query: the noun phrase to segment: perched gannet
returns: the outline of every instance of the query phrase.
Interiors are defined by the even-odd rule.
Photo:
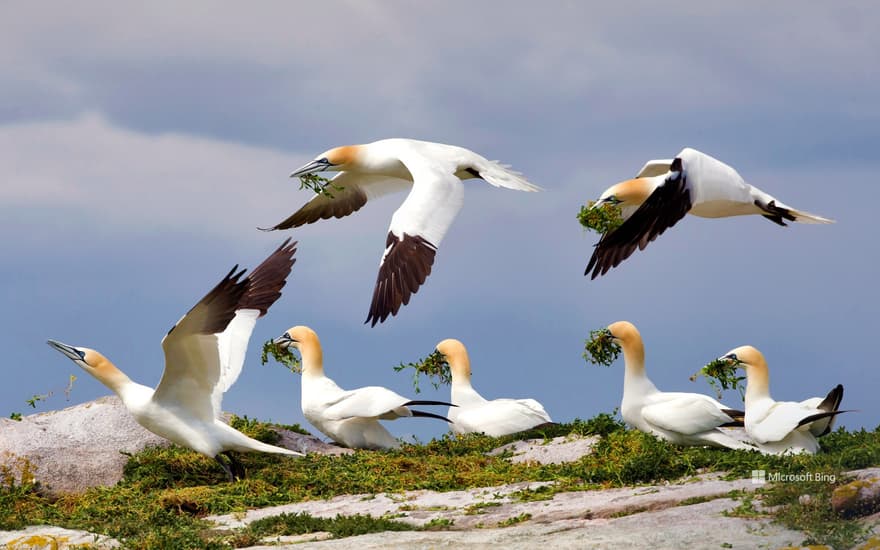
[[[244,469],[230,451],[256,451],[301,456],[298,452],[266,444],[246,436],[220,420],[222,396],[240,375],[248,342],[256,322],[280,296],[293,264],[296,243],[289,244],[290,238],[246,277],[240,280],[246,270],[238,271],[237,264],[217,285],[174,325],[162,341],[166,367],[156,390],[133,381],[105,357],[93,349],[70,346],[51,339],[48,343],[116,393],[137,422],[150,431],[175,443],[216,459],[231,480],[244,477]],[[225,455],[230,464],[224,462],[219,455]]]
[[[813,398],[800,402],[776,402],[769,394],[769,371],[763,355],[753,346],[741,346],[726,354],[722,359],[732,360],[746,370],[747,384],[745,399],[745,429],[749,436],[760,445],[762,451],[775,454],[798,453],[814,453],[820,448],[815,436],[824,434],[831,430],[833,417],[842,412],[839,408],[843,393],[843,388],[840,384],[832,390],[825,399]]]
[[[447,402],[419,400],[410,400],[384,387],[372,386],[345,391],[324,374],[322,348],[316,333],[308,327],[296,325],[274,340],[275,344],[284,348],[291,347],[299,350],[302,360],[301,406],[304,417],[324,434],[343,446],[362,449],[385,449],[399,447],[399,442],[380,424],[378,420],[393,420],[403,417],[428,417],[450,422],[446,417],[409,408],[416,405],[452,405]]]
[[[405,306],[430,274],[437,248],[463,204],[464,187],[461,180],[479,178],[494,186],[523,191],[537,191],[541,189],[506,167],[461,147],[407,139],[386,139],[367,144],[338,147],[328,150],[290,175],[294,177],[326,171],[338,171],[328,189],[332,196],[317,195],[295,213],[270,229],[287,229],[333,217],[340,218],[359,210],[367,201],[395,191],[412,189],[392,218],[367,320],[373,326],[398,313],[401,305]]]
[[[736,420],[745,413],[728,407],[706,395],[680,392],[663,392],[657,389],[645,373],[645,353],[642,338],[634,325],[624,320],[609,325],[607,329],[614,341],[621,345],[625,362],[624,385],[621,414],[626,423],[639,430],[681,445],[709,445],[736,449],[751,450],[756,448],[724,432],[721,428],[743,425]]]
[[[690,148],[684,148],[674,160],[650,160],[633,179],[616,184],[605,190],[592,208],[608,203],[621,207],[624,223],[616,229],[604,234],[596,245],[585,271],[585,275],[592,271],[592,280],[619,265],[638,248],[643,249],[667,229],[671,227],[688,213],[699,217],[714,218],[757,214],[785,227],[785,220],[806,223],[834,223],[832,220],[794,209],[747,183],[733,168],[710,156]]]
[[[452,431],[457,434],[474,433],[483,433],[490,436],[497,437],[527,430],[553,421],[540,403],[533,399],[503,399],[486,400],[472,387],[470,363],[466,348],[460,341],[453,339],[446,339],[437,344],[436,348],[446,359],[449,364],[452,377],[451,390],[451,401],[458,407],[449,409],[448,415],[452,423]]]

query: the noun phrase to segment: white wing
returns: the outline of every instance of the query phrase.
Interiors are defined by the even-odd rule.
[[[235,316],[224,332],[217,334],[221,373],[219,382],[215,387],[211,397],[215,416],[219,416],[222,396],[235,382],[239,376],[243,367],[247,347],[253,330],[260,315],[260,311],[255,309],[240,309],[235,312]]]
[[[637,178],[657,176],[668,172],[673,160],[674,159],[657,159],[655,160],[649,160],[640,170],[635,177]]]
[[[275,225],[272,229],[288,229],[315,222],[321,219],[340,218],[347,216],[360,209],[369,201],[387,194],[408,189],[413,185],[411,181],[385,176],[364,174],[353,172],[339,172],[331,181],[328,190],[332,198],[322,194],[314,196],[311,200],[289,217]]]
[[[712,430],[723,424],[731,422],[732,418],[721,411],[711,398],[698,394],[675,394],[664,400],[644,406],[641,412],[642,416],[647,422],[664,430],[687,435],[691,435]]]
[[[376,418],[385,415],[402,406],[408,399],[384,387],[372,386],[347,391],[332,405],[325,409],[322,416],[328,420],[341,420],[349,418]]]
[[[759,421],[747,426],[748,432],[757,442],[762,443],[778,441],[782,440],[798,427],[800,422],[809,416],[823,412],[816,409],[809,409],[796,402],[776,402],[769,410],[765,417]]]
[[[234,316],[239,301],[248,288],[247,280],[238,281],[244,270],[234,274],[236,267],[171,329],[162,342],[166,363],[162,378],[153,396],[153,400],[171,408],[183,409],[196,418],[207,421],[214,418],[212,395],[220,380],[221,370],[217,333],[223,332]]]
[[[552,421],[542,405],[533,399],[516,400],[512,399],[496,399],[485,403],[467,408],[459,412],[455,419],[455,424],[465,432],[476,432],[495,437],[506,435],[530,429],[541,424]]]
[[[379,271],[367,321],[373,325],[397,313],[402,305],[407,305],[411,297],[425,281],[431,271],[436,250],[463,204],[464,187],[460,179],[450,172],[446,172],[426,163],[424,158],[418,155],[404,155],[401,159],[414,178],[413,188],[404,202],[393,215],[386,241],[386,248],[380,262]]]

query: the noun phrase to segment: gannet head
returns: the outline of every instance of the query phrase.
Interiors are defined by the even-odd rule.
[[[311,343],[320,343],[317,334],[310,328],[306,326],[294,326],[273,341],[274,344],[283,348],[293,347],[293,348],[301,351],[301,346]]]
[[[605,190],[591,208],[596,208],[604,204],[618,205],[622,208],[629,207],[638,207],[648,198],[653,190],[651,182],[651,178],[636,178],[619,183],[612,186]]]
[[[107,377],[119,371],[105,356],[95,350],[88,348],[71,346],[51,339],[47,341],[50,346],[60,352],[86,371],[100,380],[104,381]]]
[[[748,372],[751,366],[753,370],[767,370],[767,363],[762,353],[752,346],[746,345],[733,349],[719,359],[732,361],[738,366],[745,369]]]
[[[446,357],[449,364],[453,379],[471,380],[471,372],[469,360],[466,348],[458,339],[445,339],[436,345],[436,350]]]
[[[359,155],[360,146],[354,145],[333,148],[319,155],[313,160],[291,173],[289,177],[296,177],[326,171],[342,171],[347,170],[357,163]]]
[[[606,329],[612,338],[619,343],[626,345],[633,344],[641,341],[641,337],[639,332],[633,324],[627,321],[620,321],[609,325]]]

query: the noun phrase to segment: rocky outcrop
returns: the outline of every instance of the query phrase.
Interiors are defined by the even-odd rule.
[[[843,517],[849,518],[860,517],[880,513],[880,469],[875,468],[868,471],[864,471],[853,481],[835,488],[832,494],[832,507],[834,511]]]
[[[55,411],[31,415],[18,420],[0,419],[0,472],[7,471],[20,482],[22,475],[39,483],[40,490],[48,494],[74,493],[96,486],[112,486],[120,480],[129,454],[136,453],[148,446],[169,445],[168,441],[146,430],[135,421],[116,396],[106,396],[90,402]],[[317,438],[279,429],[282,438],[278,445],[302,452],[327,453],[338,454],[352,451],[324,443]]]

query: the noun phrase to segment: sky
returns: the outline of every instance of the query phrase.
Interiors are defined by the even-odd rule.
[[[134,380],[154,387],[165,364],[159,343],[168,329],[236,264],[253,268],[289,235],[299,241],[297,260],[282,297],[255,328],[243,373],[224,398],[223,409],[253,418],[302,424],[299,378],[278,366],[259,363],[260,344],[299,323],[314,327],[323,342],[326,373],[345,389],[380,384],[414,397],[410,376],[391,367],[426,356],[445,338],[460,338],[470,350],[474,387],[486,397],[535,397],[557,422],[590,417],[620,405],[624,361],[607,368],[586,364],[581,356],[588,332],[622,319],[635,323],[645,340],[648,374],[662,390],[712,392],[706,383],[687,380],[700,366],[740,345],[753,344],[768,358],[773,396],[781,401],[823,396],[838,382],[846,387],[840,424],[853,429],[880,425],[880,372],[871,342],[877,337],[880,265],[873,217],[880,194],[876,179],[880,140],[880,6],[865,2],[712,4],[685,2],[478,2],[330,1],[315,2],[84,2],[46,5],[0,3],[0,256],[5,259],[0,275],[2,373],[0,416],[58,409],[106,395],[110,391],[44,343],[47,338],[100,350]],[[406,308],[380,326],[364,325],[391,215],[405,195],[386,196],[351,216],[284,232],[257,232],[285,218],[311,197],[287,174],[330,147],[403,137],[460,145],[509,164],[547,191],[527,194],[467,181],[464,206],[438,250],[432,274]],[[746,180],[794,207],[838,220],[836,224],[779,227],[757,216],[710,220],[689,216],[604,277],[592,281],[582,274],[597,237],[578,226],[578,207],[636,172],[649,159],[671,157],[687,145],[732,164]],[[429,419],[404,419],[386,424],[395,435],[426,440],[447,432],[445,424]],[[423,383],[422,399],[446,399],[449,391]],[[31,409],[25,400],[49,392],[54,394]],[[742,404],[734,391],[723,398],[730,407]],[[71,374],[78,377],[66,399],[63,391]]]

